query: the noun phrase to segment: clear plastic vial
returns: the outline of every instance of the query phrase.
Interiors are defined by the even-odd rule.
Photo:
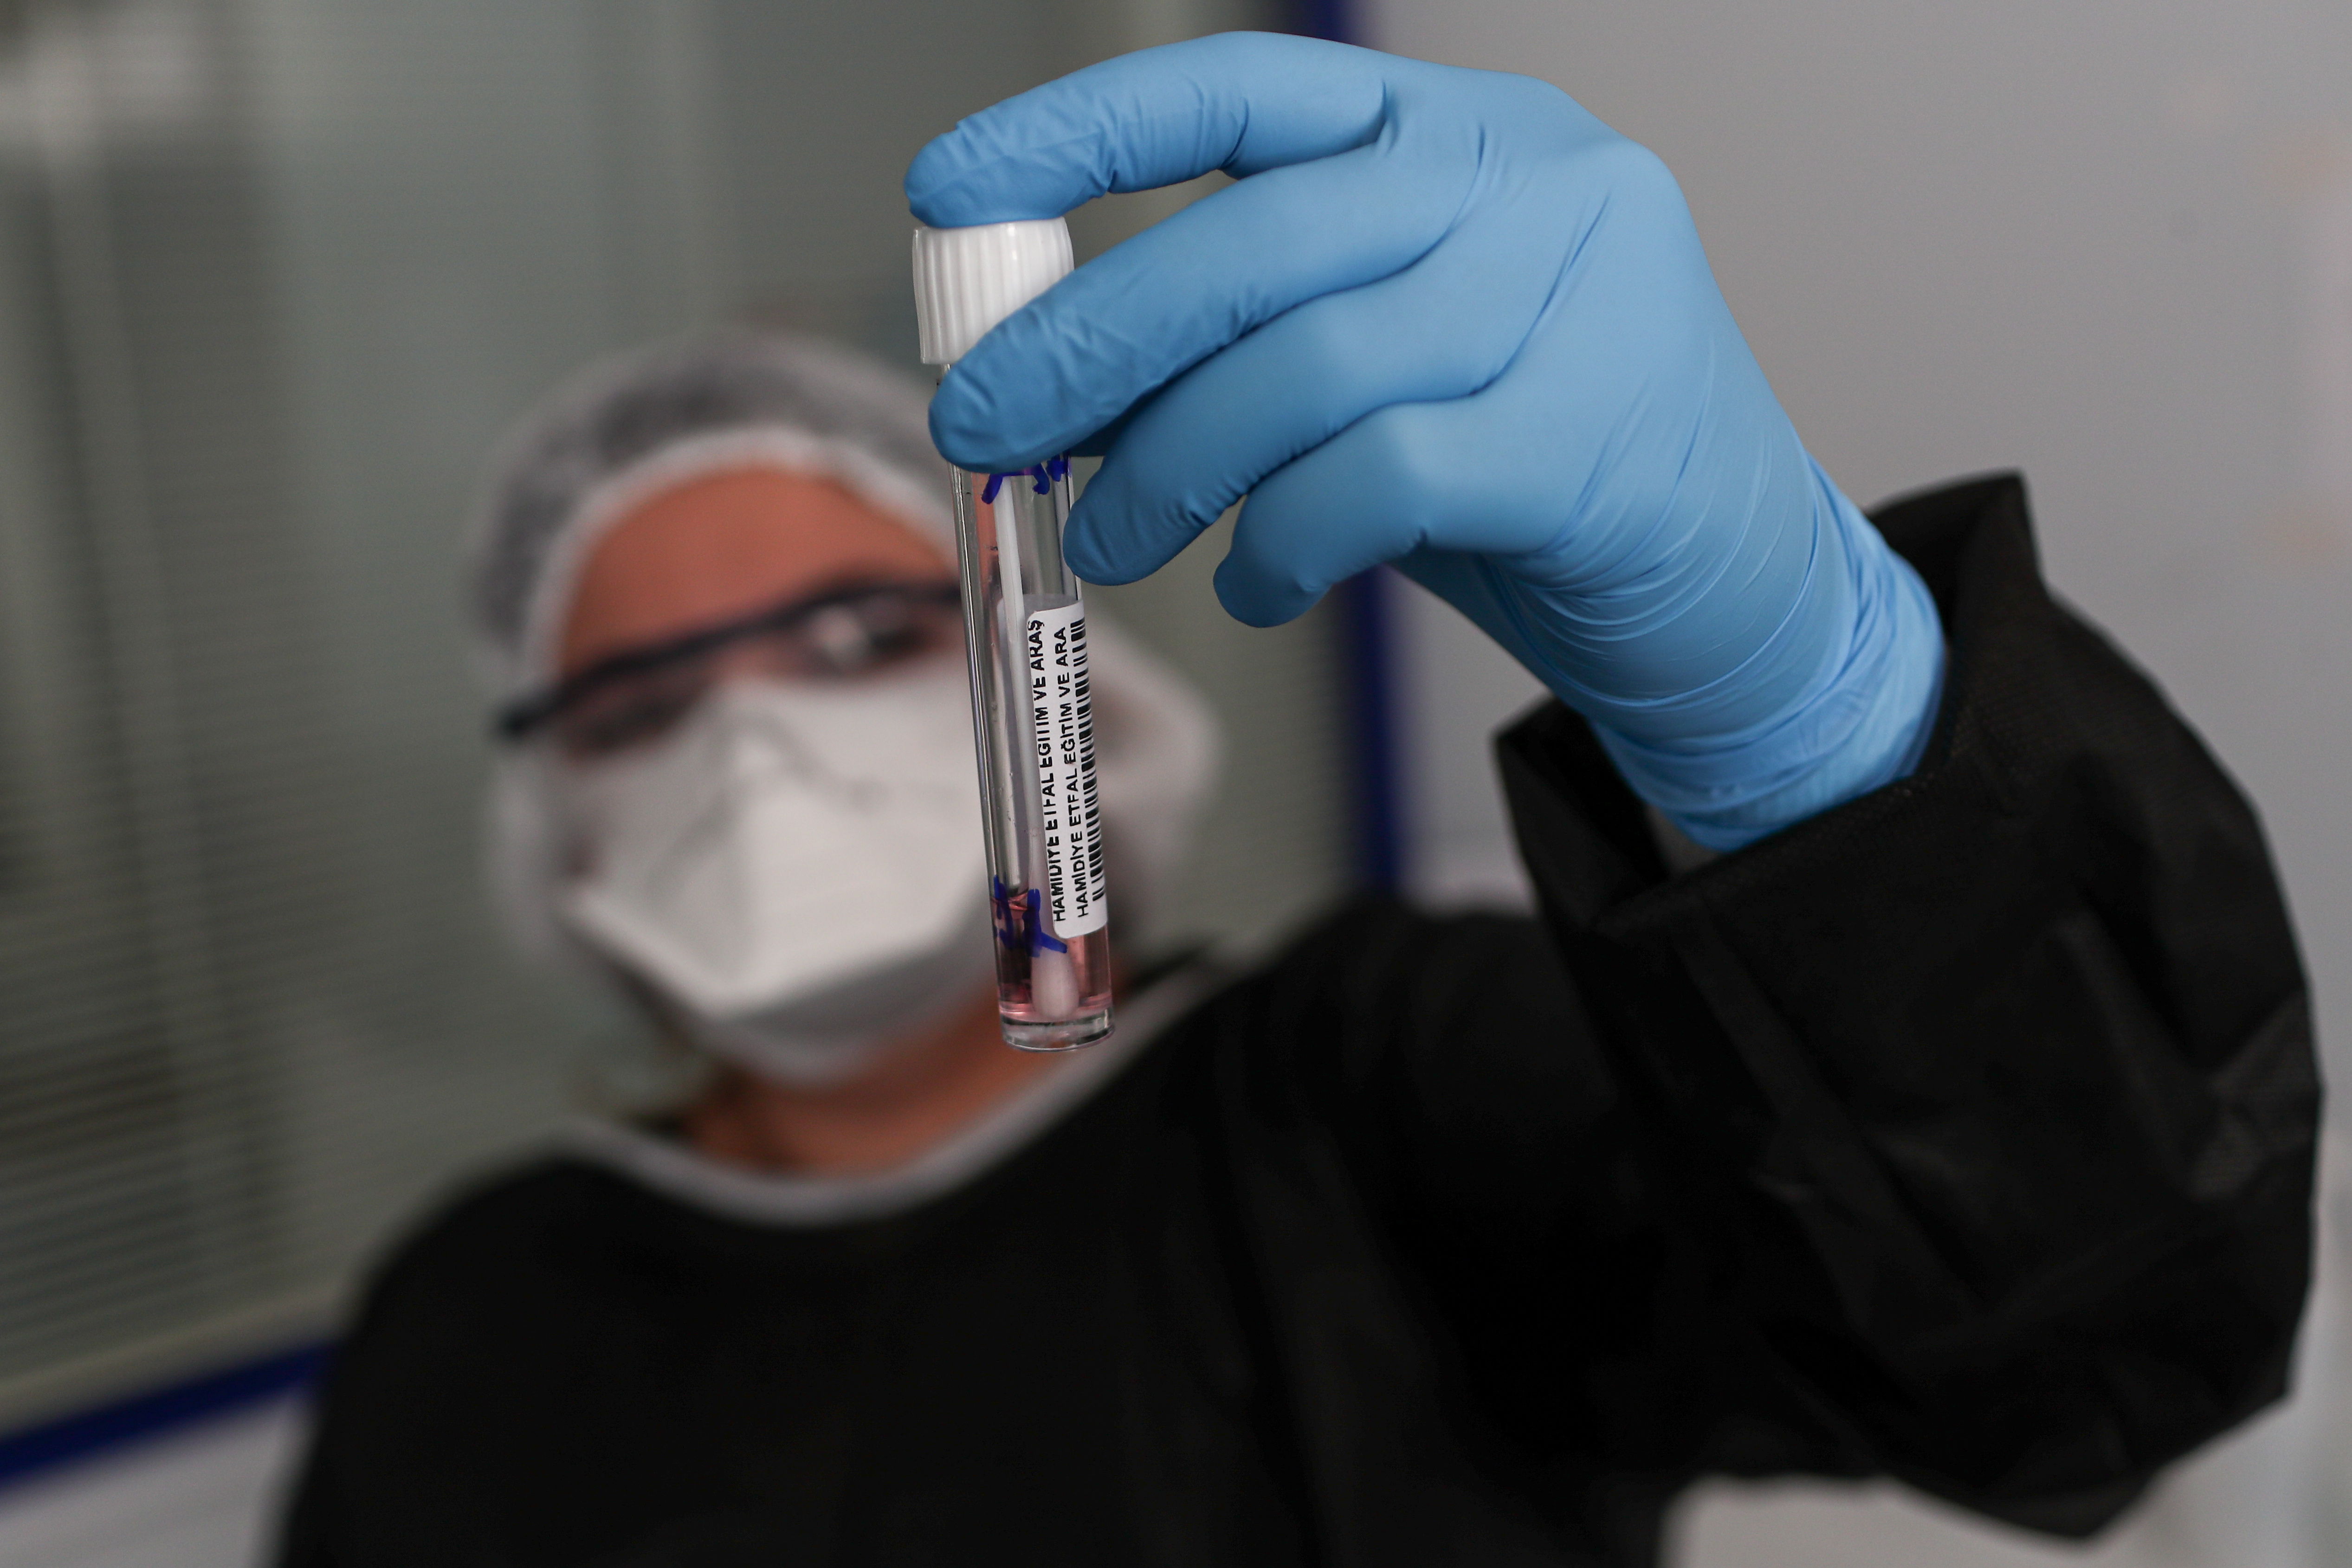
[[[1025,1049],[1063,1049],[1098,1040],[1111,1030],[1112,993],[1100,812],[1095,772],[1084,607],[1080,585],[1063,561],[1060,535],[1072,500],[1067,462],[1058,459],[1015,475],[955,474],[954,488],[991,883],[1000,1009],[1006,1040]]]
[[[1063,559],[1062,535],[1074,497],[1067,458],[1054,457],[1017,474],[954,473],[952,483],[988,862],[1001,1020],[1007,1041],[1024,1050],[1065,1050],[1098,1041],[1112,1030],[1112,982],[1100,809],[1096,780],[1083,588]],[[1058,219],[916,232],[916,291],[925,361],[947,371],[984,332],[1071,270],[1067,229]]]

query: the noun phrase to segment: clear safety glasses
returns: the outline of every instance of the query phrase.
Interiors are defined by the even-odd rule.
[[[935,581],[865,583],[839,588],[605,657],[547,689],[509,703],[495,717],[496,733],[509,741],[547,735],[571,757],[604,757],[654,741],[676,727],[719,681],[747,677],[804,681],[840,681],[872,674],[956,649],[962,640],[959,584],[950,579]]]

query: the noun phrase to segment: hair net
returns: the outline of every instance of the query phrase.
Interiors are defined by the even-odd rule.
[[[473,624],[500,696],[550,677],[545,645],[569,594],[572,575],[605,526],[657,491],[693,475],[758,461],[763,442],[783,465],[832,474],[884,507],[945,537],[948,470],[929,442],[925,398],[915,385],[867,359],[817,342],[749,332],[662,344],[598,364],[561,389],[507,441],[475,538],[471,601]]]
[[[473,542],[468,605],[482,671],[498,701],[536,689],[555,676],[554,646],[578,572],[604,531],[659,493],[701,475],[761,465],[824,475],[953,549],[947,469],[930,444],[922,390],[866,357],[804,340],[746,331],[656,345],[594,366],[559,390],[509,438],[498,457]],[[1187,683],[1094,613],[1090,614],[1099,761],[1108,838],[1118,864],[1113,907],[1145,914],[1180,867],[1192,821],[1215,773],[1218,744],[1213,716]],[[571,832],[544,748],[502,747],[490,783],[487,853],[493,897],[526,949],[547,956],[568,948],[552,912]]]

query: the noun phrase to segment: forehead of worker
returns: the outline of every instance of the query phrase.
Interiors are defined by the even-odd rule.
[[[660,491],[635,507],[601,534],[576,579],[558,645],[561,670],[568,674],[622,650],[656,643],[845,583],[864,580],[936,580],[954,570],[943,546],[917,527],[880,509],[829,476],[759,465],[706,475]]]

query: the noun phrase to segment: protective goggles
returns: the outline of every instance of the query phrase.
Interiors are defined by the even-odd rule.
[[[574,756],[604,756],[654,740],[670,729],[722,680],[748,676],[783,680],[841,680],[868,674],[955,647],[961,636],[960,591],[956,581],[869,583],[840,588],[607,656],[539,693],[516,699],[495,715],[494,732],[510,742],[546,733]]]

